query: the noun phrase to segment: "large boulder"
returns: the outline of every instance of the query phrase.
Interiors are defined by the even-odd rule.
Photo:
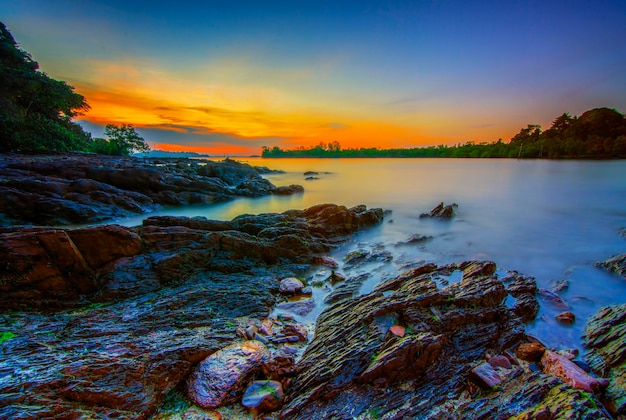
[[[209,356],[198,365],[191,374],[187,382],[187,388],[190,399],[198,405],[204,408],[216,408],[233,403],[240,399],[248,383],[256,373],[260,371],[263,363],[269,361],[270,354],[266,346],[258,341],[246,341],[239,343],[234,343]]]

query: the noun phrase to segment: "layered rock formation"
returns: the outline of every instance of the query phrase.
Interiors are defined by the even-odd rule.
[[[149,159],[78,154],[30,156],[6,154],[0,156],[0,222],[4,224],[59,225],[93,223],[143,213],[162,205],[178,205],[219,202],[239,196],[259,196],[271,194],[291,194],[304,191],[301,186],[277,187],[261,176],[267,169],[254,167],[231,160],[219,162],[184,159]]]
[[[247,321],[266,319],[277,299],[280,280],[301,273],[350,233],[382,221],[382,209],[350,208],[333,205],[320,205],[303,211],[240,217],[229,222],[181,218],[149,218],[144,226],[133,228],[110,226],[72,230],[48,229],[20,229],[0,235],[0,287],[2,291],[0,306],[0,418],[147,418],[154,413],[167,394],[186,381],[196,365],[213,353],[240,339],[237,331],[247,327]],[[298,327],[283,324],[286,337],[298,337]],[[273,362],[277,371],[288,369],[280,359]]]
[[[351,209],[334,205],[318,205],[303,211],[295,210],[281,214],[249,215],[240,216],[230,221],[216,221],[200,218],[151,217],[145,220],[143,226],[131,228],[111,225],[71,230],[36,228],[19,229],[12,232],[0,234],[0,260],[4,261],[0,269],[0,302],[6,308],[57,308],[72,307],[94,301],[101,302],[153,292],[165,285],[175,284],[202,273],[236,273],[259,270],[264,266],[279,265],[288,272],[297,264],[310,264],[322,253],[328,251],[347,235],[363,227],[379,223],[382,219],[382,209],[368,210],[363,205]]]
[[[539,371],[530,364],[515,357],[515,350],[520,343],[527,343],[522,317],[527,317],[527,310],[506,307],[507,287],[523,299],[525,309],[536,288],[527,278],[514,273],[505,280],[507,285],[494,276],[495,264],[488,262],[472,262],[439,267],[429,263],[381,283],[370,294],[340,299],[319,316],[314,337],[298,364],[299,371],[286,395],[287,402],[281,413],[282,418],[368,419],[373,418],[507,418],[515,415],[521,418],[539,418],[539,412],[550,418],[557,414],[568,413],[568,418],[602,418],[604,413],[596,397],[567,385],[553,375]],[[462,281],[442,288],[434,280],[455,270],[463,270]],[[540,346],[540,359],[545,350]]]

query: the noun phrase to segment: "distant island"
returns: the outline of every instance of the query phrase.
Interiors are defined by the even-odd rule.
[[[549,129],[542,131],[541,125],[531,124],[524,128],[508,142],[501,141],[477,143],[470,141],[463,144],[430,146],[431,147],[383,149],[375,148],[342,149],[338,142],[324,143],[308,148],[301,147],[287,150],[276,147],[270,148],[265,145],[262,149],[262,158],[366,158],[375,157],[398,158],[436,157],[445,158],[532,158],[564,159],[571,158],[602,159],[613,159],[626,158],[626,117],[617,110],[606,108],[596,108],[585,112],[579,117],[565,113],[555,119]]]

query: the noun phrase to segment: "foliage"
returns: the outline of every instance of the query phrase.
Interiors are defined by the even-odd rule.
[[[16,337],[18,336],[15,333],[11,332],[0,332],[0,344],[1,344],[6,341]]]
[[[117,126],[110,124],[106,125],[104,133],[107,139],[95,138],[90,148],[90,151],[101,154],[124,156],[129,155],[134,152],[145,152],[151,149],[141,136],[137,133],[132,125],[124,124]]]
[[[91,136],[71,120],[89,108],[83,96],[75,92],[73,87],[64,82],[50,78],[46,73],[39,71],[39,64],[26,52],[20,49],[15,40],[4,24],[0,21],[0,152],[17,151],[23,152],[44,151],[60,151],[83,150],[90,144]]]
[[[262,150],[262,156],[268,158],[293,157],[329,157],[356,158],[379,157],[405,157],[410,158],[423,157],[467,158],[626,158],[626,120],[623,114],[615,110],[607,108],[597,108],[588,111],[577,117],[565,113],[555,119],[550,129],[543,131],[540,125],[530,124],[523,128],[507,143],[501,141],[476,143],[469,141],[465,143],[451,146],[442,145],[418,148],[396,149],[363,148],[355,149],[344,149],[336,142],[328,144],[323,143],[311,148],[300,147],[292,150],[283,150],[276,146],[272,148],[264,146]]]

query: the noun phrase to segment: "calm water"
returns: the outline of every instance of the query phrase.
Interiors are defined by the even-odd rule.
[[[578,318],[572,327],[564,327],[552,319],[560,311],[543,302],[538,321],[528,326],[528,331],[556,348],[580,347],[580,335],[585,319],[603,305],[626,302],[626,281],[593,267],[593,263],[626,251],[626,240],[618,235],[618,229],[626,226],[626,161],[559,161],[432,159],[248,159],[248,163],[287,171],[283,174],[267,176],[275,185],[302,184],[306,193],[293,196],[246,199],[215,205],[161,210],[158,214],[204,216],[214,219],[230,219],[244,213],[280,212],[291,208],[305,208],[318,203],[333,203],[351,206],[359,204],[393,210],[382,225],[360,233],[333,255],[338,261],[357,248],[371,249],[377,244],[393,254],[393,262],[363,268],[373,274],[360,291],[367,292],[379,280],[397,272],[404,264],[425,260],[441,264],[473,259],[494,260],[501,270],[514,270],[536,277],[539,287],[550,289],[556,280],[569,280],[570,287],[561,294]],[[458,203],[457,215],[451,222],[418,218],[441,201]],[[397,245],[413,234],[432,235],[433,239],[418,245]],[[304,171],[318,171],[317,180],[305,181]],[[141,219],[119,221],[127,225],[139,224]],[[319,301],[328,290],[316,290],[315,295]]]

